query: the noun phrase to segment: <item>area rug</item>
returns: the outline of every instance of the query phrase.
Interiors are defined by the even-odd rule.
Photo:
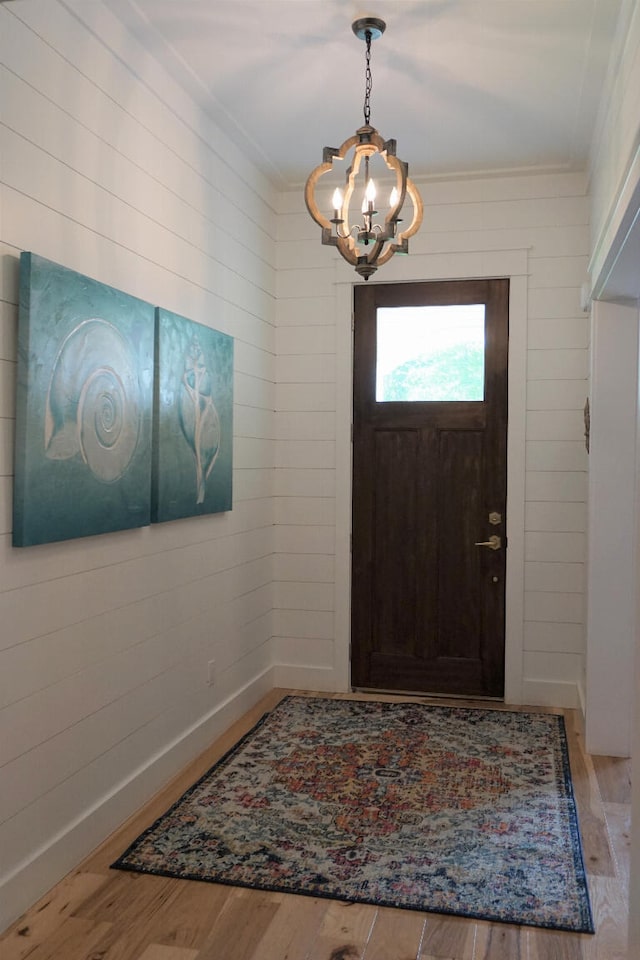
[[[425,705],[421,703],[344,700],[288,696],[131,845],[113,866],[119,869],[247,887],[578,932],[594,932],[570,775],[563,717],[553,715]]]

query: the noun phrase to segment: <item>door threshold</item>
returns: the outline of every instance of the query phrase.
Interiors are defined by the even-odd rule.
[[[413,697],[422,699],[439,700],[484,701],[482,702],[504,703],[504,697],[495,697],[479,695],[426,692],[422,691],[398,690],[377,688],[357,687],[352,686],[351,691],[355,693],[378,694],[387,696],[390,695],[401,697]]]

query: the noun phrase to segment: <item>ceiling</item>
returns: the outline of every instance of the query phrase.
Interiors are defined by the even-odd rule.
[[[584,169],[622,0],[375,0],[367,7],[353,0],[104,0],[151,51],[279,188],[299,186],[319,162],[325,145],[340,146],[363,122],[365,44],[352,33],[351,21],[368,13],[386,20],[387,30],[372,46],[371,124],[386,138],[396,138],[398,156],[408,161],[412,178],[534,170]]]

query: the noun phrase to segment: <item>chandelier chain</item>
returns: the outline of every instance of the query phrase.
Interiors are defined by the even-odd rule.
[[[365,125],[370,125],[370,100],[372,88],[372,74],[370,65],[372,34],[368,29],[365,34],[366,44],[366,59],[365,82],[365,90],[364,109],[363,109]]]

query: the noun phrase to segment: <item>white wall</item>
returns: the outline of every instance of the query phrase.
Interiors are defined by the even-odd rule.
[[[592,246],[590,268],[595,296],[600,296],[600,290],[606,285],[610,272],[616,268],[615,259],[637,212],[640,195],[640,112],[637,107],[640,100],[640,4],[635,0],[623,0],[607,78],[602,95],[598,119],[595,127],[590,159],[590,192],[592,199]]]
[[[635,694],[633,702],[632,739],[632,796],[630,852],[629,915],[629,946],[630,956],[640,955],[640,911],[636,908],[640,901],[640,728],[640,643],[636,634],[635,665]],[[640,515],[636,513],[636,568],[640,563]],[[636,505],[640,504],[640,455],[636,475]],[[640,591],[636,591],[636,624],[640,623]],[[636,442],[636,450],[640,454],[640,430]],[[640,402],[638,421],[640,427]]]
[[[634,689],[634,662],[637,571],[635,557],[636,434],[638,383],[638,308],[594,301],[592,317],[591,405],[591,439],[589,481],[589,554],[587,587],[586,744],[589,752],[600,755],[630,756],[631,751],[632,708]]]
[[[0,270],[0,882],[0,929],[33,901],[272,684],[270,640],[272,632],[275,217],[270,187],[98,2],[61,4],[55,0],[0,5],[2,136]],[[19,251],[29,250],[235,337],[234,506],[231,513],[22,550],[10,546],[18,276]],[[206,686],[207,660],[217,660],[218,679],[214,688]]]
[[[640,288],[638,267],[640,199],[640,48],[640,4],[635,0],[624,0],[607,79],[603,92],[590,156],[593,231],[590,270],[594,296],[624,298],[637,301]],[[635,683],[631,702],[616,702],[616,710],[622,709],[634,717],[631,751],[633,763],[633,776],[629,937],[629,956],[640,955],[640,912],[637,908],[640,897],[640,639],[637,630],[639,606],[636,580]],[[610,690],[610,675],[608,670],[604,673],[601,686],[597,668],[592,674],[590,665],[588,682],[594,691],[587,701],[587,717],[593,701],[595,711],[601,711]],[[636,516],[635,535],[635,557],[637,566],[640,535]],[[600,511],[616,510],[618,505],[613,501],[599,504]],[[614,563],[616,557],[604,553],[600,559],[601,564]],[[602,522],[602,518],[593,516],[593,521]],[[620,624],[615,624],[620,639]],[[636,404],[634,411],[637,417],[639,412]]]
[[[589,247],[589,207],[583,175],[559,175],[426,183],[420,187],[425,204],[424,222],[407,258],[396,258],[373,278],[382,281],[506,275],[512,277],[510,446],[511,452],[507,657],[508,693],[512,701],[577,705],[583,670],[584,644],[584,575],[587,480],[587,458],[583,437],[583,409],[588,390],[589,319],[580,306],[580,288],[586,276]],[[298,192],[280,197],[277,329],[278,350],[276,496],[279,526],[276,536],[275,639],[281,678],[318,687],[347,683],[348,643],[348,608],[349,440],[351,348],[349,325],[353,271],[328,248],[321,248],[318,229],[305,212]],[[524,583],[516,570],[523,562]],[[517,464],[526,460],[526,477]]]

